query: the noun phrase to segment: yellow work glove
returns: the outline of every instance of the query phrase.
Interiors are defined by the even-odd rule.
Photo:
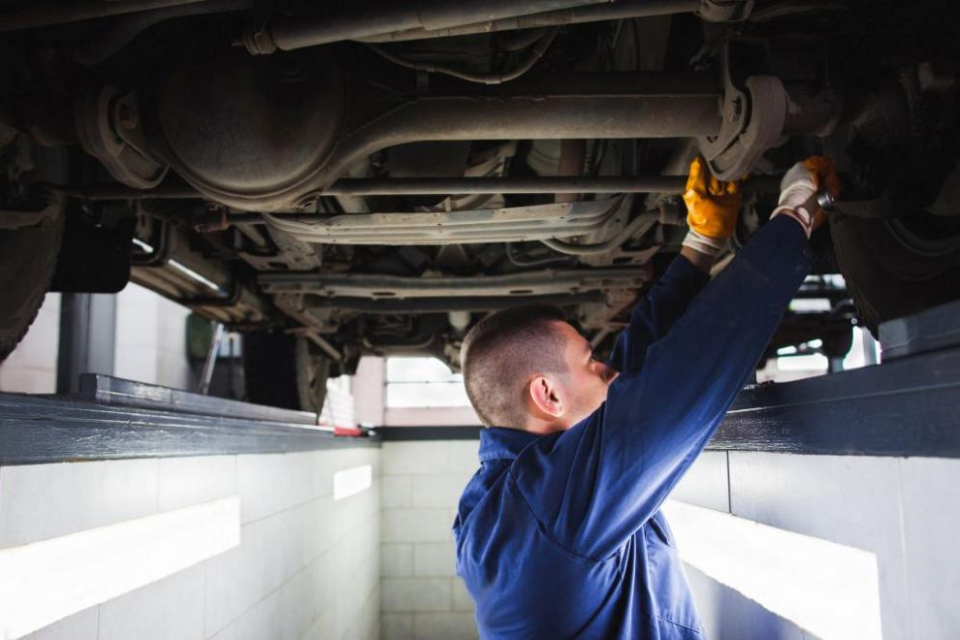
[[[687,220],[689,231],[682,245],[714,257],[725,248],[727,239],[733,235],[739,210],[742,204],[742,195],[738,181],[720,181],[711,175],[705,161],[699,156],[691,162],[689,175],[683,195],[688,211]]]
[[[839,198],[841,186],[835,167],[835,162],[830,158],[822,156],[812,156],[803,161],[796,163],[784,176],[781,182],[781,192],[777,207],[771,216],[786,215],[800,223],[808,238],[816,228],[820,226],[826,217],[815,196],[821,188],[829,191],[834,198]]]

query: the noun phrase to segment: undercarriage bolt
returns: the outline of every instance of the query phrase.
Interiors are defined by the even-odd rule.
[[[734,97],[727,106],[726,111],[726,119],[732,122],[739,120],[743,112],[743,105],[740,97]]]
[[[121,104],[118,110],[117,119],[118,123],[123,129],[130,130],[137,128],[139,121],[138,115],[135,109],[128,104]]]

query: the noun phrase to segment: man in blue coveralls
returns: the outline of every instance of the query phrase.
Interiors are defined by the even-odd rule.
[[[476,621],[482,638],[649,638],[702,638],[702,628],[660,505],[710,439],[769,342],[792,296],[808,273],[807,240],[823,217],[814,197],[819,186],[839,190],[831,162],[821,157],[796,164],[783,178],[779,203],[769,222],[709,285],[709,269],[733,231],[741,200],[738,185],[714,180],[700,159],[693,161],[685,193],[690,229],[679,256],[636,307],[607,364],[593,359],[590,345],[554,307],[534,305],[503,310],[486,317],[466,336],[461,355],[468,396],[484,424],[479,455],[481,466],[462,494],[454,529],[457,542],[457,568],[477,606]]]

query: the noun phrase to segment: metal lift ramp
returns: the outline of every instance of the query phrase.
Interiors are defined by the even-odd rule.
[[[960,301],[880,326],[884,364],[797,381],[754,386],[741,393],[707,449],[847,455],[960,457]],[[426,440],[476,437],[477,427],[412,427],[351,431],[345,436],[317,425],[313,414],[249,404],[87,373],[81,377],[80,393],[63,396],[0,394],[0,465],[86,460],[302,451],[341,446],[377,446],[380,440]]]
[[[788,383],[763,385],[747,389],[740,394],[708,448],[716,450],[751,450],[793,453],[850,455],[960,457],[960,305],[959,301],[928,310],[917,315],[884,323],[880,328],[883,364]]]
[[[94,374],[82,374],[78,394],[59,396],[0,394],[0,466],[50,462],[155,457],[243,454],[303,451],[342,446],[377,446],[370,430],[359,429],[339,431],[331,427],[318,426],[315,414],[246,403]]]

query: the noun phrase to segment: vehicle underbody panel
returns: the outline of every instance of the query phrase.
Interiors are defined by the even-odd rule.
[[[871,4],[690,0],[570,0],[395,3],[371,12],[367,5],[253,12],[250,1],[216,0],[140,10],[127,5],[43,5],[0,15],[6,58],[0,114],[0,149],[28,144],[66,150],[71,164],[70,178],[57,183],[10,180],[0,230],[40,224],[56,201],[93,223],[122,216],[136,223],[131,279],[242,331],[281,330],[309,337],[316,348],[349,366],[363,353],[433,353],[454,365],[461,336],[484,312],[523,300],[559,303],[602,352],[634,303],[677,251],[686,228],[681,193],[687,164],[700,153],[720,179],[745,179],[746,203],[731,252],[759,228],[775,205],[779,174],[797,158],[814,153],[836,154],[865,202],[882,190],[884,182],[847,159],[855,137],[881,148],[921,97],[929,114],[933,98],[956,93],[947,45],[933,41],[928,51],[887,51],[883,36],[897,16],[874,17],[875,34],[857,25]],[[852,310],[840,304],[813,323],[802,317],[784,334],[799,342],[827,332],[849,332]]]

